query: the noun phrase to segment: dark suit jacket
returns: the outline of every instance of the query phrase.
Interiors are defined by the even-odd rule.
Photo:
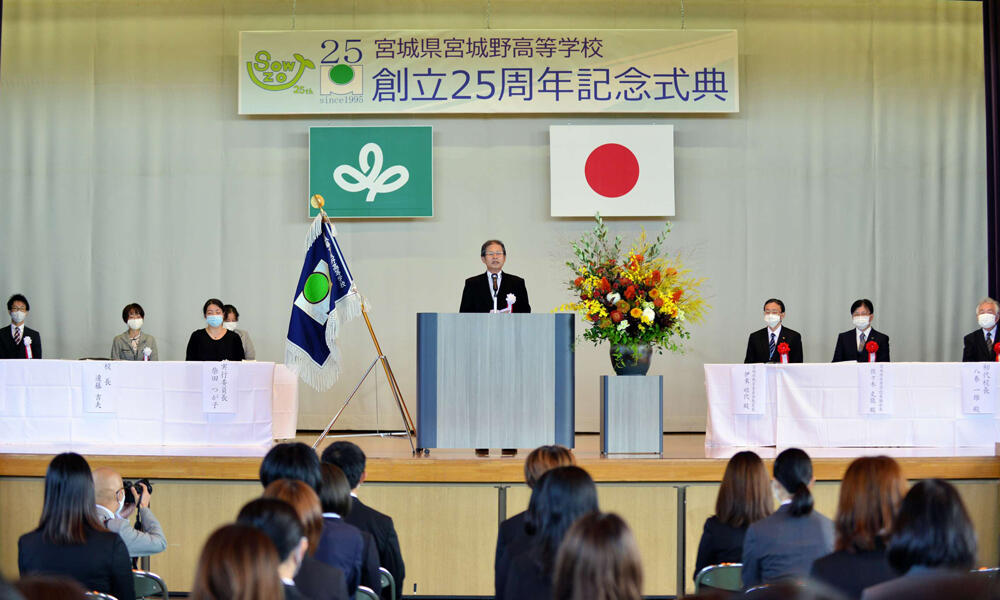
[[[868,350],[857,351],[857,344],[858,335],[856,328],[839,334],[832,362],[854,361],[859,362],[868,362]],[[876,362],[890,362],[889,337],[885,334],[877,331],[872,328],[866,341],[875,341],[879,347],[876,353]]]
[[[992,348],[987,347],[984,334],[982,329],[978,329],[973,332],[968,334],[964,338],[964,344],[962,362],[991,362],[997,360]],[[1000,328],[997,328],[997,335],[1000,336]],[[995,343],[999,340],[994,340],[994,345]]]
[[[312,557],[306,556],[294,580],[297,587],[301,593],[312,600],[349,600],[344,574],[342,570],[319,561]]]
[[[283,583],[284,599],[287,600],[313,600],[303,595],[300,591],[296,589],[296,586],[291,586]]]
[[[360,531],[363,541],[363,557],[360,584],[369,588],[377,593],[381,591],[381,575],[379,569],[380,565],[377,551],[377,547],[373,536],[369,532]]]
[[[373,537],[377,551],[379,565],[389,571],[395,582],[397,599],[401,597],[405,575],[405,567],[401,552],[397,535],[392,518],[366,505],[357,498],[352,496],[351,509],[344,520],[362,531],[370,533]]]
[[[466,279],[459,312],[465,313],[470,312],[489,313],[493,308],[493,301],[491,292],[484,272]],[[513,312],[518,313],[530,313],[531,309],[524,280],[516,275],[502,272],[497,297],[497,310],[501,310],[507,307],[506,295],[512,292],[516,298],[514,305]]]
[[[694,574],[695,577],[704,567],[725,562],[739,563],[742,558],[743,543],[747,527],[733,527],[719,520],[715,515],[706,520],[698,549]]]
[[[23,338],[21,344],[15,346],[13,335],[11,331],[11,324],[9,320],[6,324],[0,331],[0,359],[25,359],[26,355],[23,343]],[[42,347],[40,335],[37,331],[30,328],[25,325],[23,331],[23,335],[32,339],[31,345],[33,358],[38,359],[42,359]]]
[[[769,329],[765,327],[750,334],[744,363],[780,363],[780,356],[776,349],[773,356],[769,356]],[[781,343],[787,343],[790,348],[788,363],[803,363],[802,341],[799,333],[782,325],[781,331],[776,342],[776,347]]]
[[[832,552],[834,540],[833,524],[828,518],[814,511],[806,515],[795,517],[791,515],[789,504],[781,506],[775,513],[750,525],[744,538],[742,558],[742,581],[745,588],[776,581],[783,578],[805,576],[809,571],[814,560]]]
[[[118,534],[86,528],[86,543],[77,545],[57,545],[43,539],[41,532],[37,530],[22,535],[18,542],[18,566],[20,575],[63,575],[76,579],[86,590],[95,590],[112,595],[119,599],[135,599],[131,565],[127,548]]]
[[[887,563],[884,545],[877,549],[865,552],[853,553],[845,551],[837,551],[818,559],[813,563],[810,573],[810,577],[827,584],[852,599],[859,599],[864,589],[895,578],[899,575]]]
[[[546,573],[532,551],[528,550],[512,557],[509,570],[507,574],[502,596],[495,600],[551,600],[553,596],[553,582],[550,573]]]
[[[506,579],[510,566],[512,556],[516,556],[525,551],[530,547],[533,537],[526,532],[525,525],[526,512],[521,512],[507,519],[500,524],[498,532],[497,546],[495,558],[495,598],[503,597]]]
[[[929,569],[914,567],[905,575],[865,589],[861,596],[862,600],[938,600],[943,599],[966,600],[985,600],[996,597],[991,592],[991,578],[982,574],[971,574],[965,571],[956,571],[940,568]]]
[[[348,595],[353,596],[359,584],[363,584],[362,577],[366,554],[365,542],[360,530],[340,519],[329,517],[324,517],[324,524],[320,540],[314,558],[328,565],[342,569],[345,576]]]

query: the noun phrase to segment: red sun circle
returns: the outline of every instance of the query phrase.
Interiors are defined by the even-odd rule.
[[[633,152],[623,145],[612,143],[600,145],[587,156],[584,170],[587,183],[599,195],[610,198],[620,197],[630,192],[637,182],[639,175],[639,165],[636,157]]]

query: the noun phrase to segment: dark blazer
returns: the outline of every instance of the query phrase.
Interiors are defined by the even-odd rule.
[[[840,550],[818,559],[811,566],[810,577],[827,584],[852,599],[859,599],[864,589],[895,578],[899,575],[887,563],[884,545],[875,550],[855,553]]]
[[[535,557],[535,553],[529,550],[512,557],[509,570],[507,574],[502,596],[495,600],[551,600],[553,596],[553,582],[550,573],[546,573]]]
[[[533,537],[525,530],[525,522],[526,512],[521,512],[503,521],[499,526],[494,568],[495,572],[495,597],[499,598],[503,596],[506,579],[510,566],[512,556],[520,555],[530,547]]]
[[[459,311],[463,313],[473,312],[488,313],[493,309],[493,299],[486,276],[484,272],[466,279]],[[514,305],[513,312],[518,313],[530,313],[531,309],[524,280],[520,277],[502,271],[497,298],[497,310],[501,310],[507,307],[506,295],[512,292],[516,298]]]
[[[360,531],[363,541],[363,557],[360,584],[380,593],[381,587],[381,575],[379,570],[380,566],[378,557],[377,548],[374,538],[369,532]]]
[[[962,362],[991,362],[997,360],[992,348],[987,347],[985,339],[985,335],[982,329],[978,329],[973,332],[968,334],[964,338],[964,342]],[[997,335],[1000,336],[1000,328],[997,328]],[[994,344],[998,341],[999,340],[994,340]]]
[[[366,553],[365,543],[361,531],[340,519],[331,517],[324,517],[324,525],[314,558],[328,565],[342,569],[345,576],[348,595],[353,596],[359,584],[362,584],[362,573],[364,566]]]
[[[972,574],[965,571],[958,571],[941,568],[929,568],[913,567],[907,574],[865,589],[861,596],[862,600],[938,600],[943,599],[968,600],[979,599],[986,600],[995,596],[991,595],[992,578],[982,574]]]
[[[130,599],[135,598],[131,564],[127,548],[118,534],[107,531],[98,531],[87,527],[86,532],[86,543],[74,545],[57,545],[43,539],[42,533],[36,530],[23,535],[18,539],[18,566],[20,575],[64,575],[76,579],[86,590],[95,590],[112,595],[119,599]]]
[[[767,326],[750,334],[744,363],[780,363],[780,356],[776,349],[773,356],[769,356],[769,332]],[[781,343],[787,343],[790,348],[788,363],[803,363],[803,355],[801,334],[782,325],[781,331],[776,342],[775,347]]]
[[[715,515],[706,520],[698,549],[694,574],[695,577],[704,567],[725,562],[737,563],[741,561],[743,544],[747,527],[734,527],[719,520]]]
[[[296,586],[301,593],[312,600],[349,600],[344,573],[341,569],[326,564],[306,555],[294,580]]]
[[[765,583],[769,583],[788,577],[798,577],[808,574],[814,560],[832,552],[834,539],[833,523],[815,510],[806,515],[795,517],[790,514],[790,505],[784,504],[772,515],[750,525],[744,538],[742,558],[742,581],[745,588]]]
[[[23,337],[21,344],[15,346],[13,335],[11,331],[11,323],[8,321],[0,331],[0,359],[25,359],[26,355],[23,343]],[[39,332],[24,325],[23,336],[32,338],[32,357],[36,359],[42,359],[42,346]]]
[[[378,564],[388,570],[393,577],[396,587],[396,599],[401,598],[405,573],[405,567],[400,548],[397,534],[392,518],[366,505],[358,498],[352,497],[351,509],[344,519],[348,524],[353,525],[363,532],[368,532],[373,536],[378,556]]]
[[[283,583],[284,599],[287,600],[312,600],[305,596],[294,586],[288,585]]]
[[[851,330],[841,333],[838,337],[832,362],[854,361],[859,362],[868,362],[868,350],[857,351],[857,344],[858,335],[856,329]],[[875,341],[879,347],[876,353],[876,362],[890,362],[889,337],[885,334],[877,331],[872,328],[866,341]]]

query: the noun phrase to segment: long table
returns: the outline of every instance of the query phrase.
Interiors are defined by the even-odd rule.
[[[297,405],[297,378],[283,365],[267,362],[240,362],[226,363],[29,360],[1,360],[0,365],[0,453],[49,454],[70,450],[87,454],[195,456],[263,456],[276,438],[290,438],[295,436]],[[227,379],[229,387],[222,386],[221,379]]]
[[[992,363],[880,363],[876,365],[847,362],[830,364],[758,365],[753,373],[748,365],[705,364],[707,403],[706,446],[854,447],[991,447],[1000,440],[1000,417],[997,413],[995,367]],[[974,385],[986,385],[987,390],[972,394],[973,376],[983,376]],[[758,395],[754,404],[749,393],[751,379]]]

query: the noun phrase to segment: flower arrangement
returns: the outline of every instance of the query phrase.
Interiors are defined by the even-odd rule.
[[[688,323],[700,320],[707,307],[698,290],[703,280],[692,277],[679,258],[663,253],[662,246],[670,230],[670,223],[666,222],[664,230],[652,242],[648,241],[644,230],[627,252],[623,254],[621,237],[609,238],[606,226],[598,213],[594,229],[572,244],[575,259],[565,263],[574,273],[568,287],[579,300],[560,306],[555,310],[579,312],[590,325],[582,336],[596,345],[607,339],[612,345],[612,360],[619,365],[623,360],[620,352],[615,351],[615,345],[631,347],[633,352],[641,345],[647,344],[661,353],[665,349],[672,352],[681,351],[682,340],[689,339]]]

